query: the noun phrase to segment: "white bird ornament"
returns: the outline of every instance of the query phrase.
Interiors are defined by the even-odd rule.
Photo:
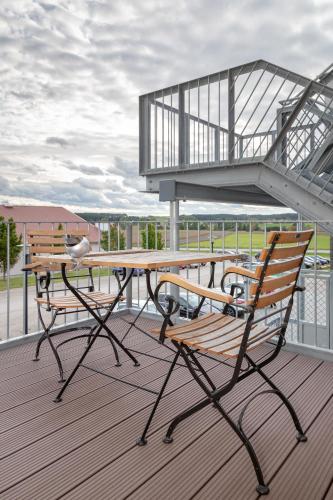
[[[75,263],[77,268],[78,267],[82,259],[91,249],[90,243],[88,239],[84,236],[83,237],[66,234],[64,239],[65,241],[65,247],[66,251],[70,256]]]

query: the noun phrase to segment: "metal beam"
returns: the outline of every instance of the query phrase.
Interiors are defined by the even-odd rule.
[[[219,80],[223,80],[227,79],[229,70],[232,70],[236,75],[240,75],[248,73],[252,71],[254,67],[258,70],[265,68],[268,72],[275,73],[282,78],[286,78],[290,81],[305,87],[311,82],[311,79],[264,60],[260,59],[242,65],[227,69],[208,75],[185,82],[181,82],[181,85],[185,84],[185,87],[189,89],[196,88],[199,82],[199,86],[207,85],[208,80],[213,83]],[[178,91],[178,84],[166,88],[157,90],[154,92],[150,92],[144,95],[155,94],[156,98],[160,97],[164,94],[165,96]],[[323,84],[321,84],[314,82],[315,86],[315,90],[321,91],[324,95],[331,96],[333,91]]]
[[[197,184],[182,182],[178,182],[174,180],[165,180],[160,182],[159,189],[159,200],[164,202],[167,201],[173,202],[179,200],[189,200],[207,202],[218,202],[216,203],[227,202],[259,205],[270,206],[284,206],[283,204],[264,192],[256,193],[254,192],[234,189],[229,189],[225,187],[221,187],[205,186]]]

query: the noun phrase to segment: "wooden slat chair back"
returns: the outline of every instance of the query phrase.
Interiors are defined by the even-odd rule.
[[[66,327],[60,332],[52,332],[51,330],[58,316],[86,311],[80,300],[76,297],[63,286],[53,286],[57,281],[62,283],[61,265],[57,263],[45,265],[38,261],[38,256],[53,255],[60,255],[66,253],[65,242],[65,235],[78,236],[88,236],[88,230],[83,228],[67,230],[63,229],[38,229],[27,232],[27,240],[29,247],[29,255],[35,257],[34,262],[27,264],[24,270],[31,271],[35,274],[36,292],[36,297],[39,319],[45,331],[38,341],[34,359],[38,361],[41,344],[47,339],[56,358],[60,374],[60,380],[64,381],[63,368],[57,350],[63,343],[67,343],[71,339],[67,339],[55,347],[50,337],[61,333],[84,330],[88,330],[88,334],[77,335],[72,338],[85,337],[91,338],[94,327]],[[111,307],[115,299],[115,295],[102,292],[95,291],[92,268],[90,267],[82,272],[72,271],[71,280],[81,280],[81,285],[76,287],[84,296],[86,302],[90,308],[98,311]],[[51,319],[48,324],[43,320],[42,308],[51,313]],[[118,355],[112,340],[107,336],[111,343],[118,362]],[[72,270],[75,265],[67,264],[66,269]],[[88,281],[82,284],[82,280]]]
[[[259,257],[260,264],[255,267],[254,274],[255,278],[258,282],[251,285],[249,292],[252,297],[249,302],[257,308],[267,307],[288,297],[293,294],[301,266],[310,241],[312,237],[313,231],[293,232],[275,232],[269,232],[267,243],[271,245],[262,250]]]
[[[40,255],[40,256],[52,254],[53,255],[62,254],[66,253],[65,244],[65,235],[68,233],[74,236],[88,236],[89,230],[82,228],[78,229],[71,229],[67,231],[64,229],[46,229],[32,230],[27,232],[27,239],[29,251],[29,255],[34,257]],[[48,267],[52,271],[60,269],[60,265],[53,264]]]
[[[218,410],[244,443],[252,461],[258,481],[257,491],[261,494],[267,494],[269,489],[264,480],[258,459],[250,442],[242,428],[242,421],[247,404],[240,416],[238,423],[234,422],[223,408],[220,401],[237,383],[253,373],[259,373],[270,386],[269,392],[277,394],[288,409],[296,427],[298,441],[307,441],[295,411],[288,400],[283,394],[261,369],[269,363],[277,356],[284,343],[295,292],[305,290],[297,284],[304,257],[313,235],[313,231],[293,231],[287,232],[273,231],[268,234],[268,246],[261,251],[257,264],[253,270],[232,266],[227,268],[221,283],[222,293],[193,283],[178,275],[172,274],[162,275],[155,292],[155,304],[164,317],[161,329],[152,332],[160,335],[160,342],[169,339],[176,349],[175,357],[138,444],[143,446],[147,441],[146,436],[152,419],[172,371],[176,364],[178,357],[182,357],[193,377],[206,395],[206,398],[174,418],[168,429],[164,440],[167,444],[172,441],[172,434],[179,423],[196,412],[211,404]],[[170,297],[168,309],[164,311],[159,304],[158,296],[160,288],[167,283],[176,285],[203,298],[212,299],[225,304],[222,314],[212,312],[197,318],[185,324],[172,324],[172,316],[177,310],[176,299]],[[228,308],[234,301],[234,297],[224,291],[225,278],[231,274],[242,276],[249,281],[249,293],[244,309],[244,317],[232,317],[227,314]],[[223,380],[223,384],[219,386],[212,381],[198,358],[213,356],[232,367],[229,381]],[[252,359],[252,350],[271,340],[274,336],[277,340],[258,363]],[[243,368],[246,361],[247,368]]]

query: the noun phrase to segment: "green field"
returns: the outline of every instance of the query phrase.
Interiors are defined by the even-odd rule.
[[[235,232],[233,232],[224,236],[224,247],[222,243],[222,238],[212,239],[214,243],[214,250],[224,249],[245,249],[249,250],[252,246],[252,249],[261,249],[265,244],[264,240],[265,236],[263,232],[252,232],[252,245],[250,243],[250,234],[247,232],[238,232],[238,239]],[[327,234],[319,233],[317,236],[317,251],[328,251],[330,247],[330,239]],[[210,241],[206,239],[200,241],[200,249],[210,249]],[[196,240],[188,243],[188,248],[190,249],[194,249],[198,248],[198,241]],[[310,249],[314,249],[315,241],[313,240],[310,246]],[[187,246],[184,242],[180,247],[184,250]]]
[[[22,275],[11,276],[9,281],[11,289],[16,288],[22,288],[24,283],[23,272]],[[104,276],[108,276],[110,270],[106,269],[94,269],[93,272],[93,277]],[[0,292],[7,290],[7,279],[0,278]],[[28,275],[28,286],[35,286],[35,275]],[[79,275],[86,275],[88,272],[80,270],[81,271],[67,273],[69,278],[74,274]],[[53,276],[57,278],[62,279],[60,273],[55,273]],[[111,271],[110,272],[112,275]]]

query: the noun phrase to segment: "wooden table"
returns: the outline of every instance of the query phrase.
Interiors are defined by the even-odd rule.
[[[231,255],[212,253],[185,252],[181,251],[174,252],[164,251],[125,250],[117,252],[106,252],[90,253],[80,260],[80,265],[87,267],[100,267],[125,268],[129,270],[123,282],[119,287],[119,292],[113,304],[102,319],[96,313],[87,303],[82,293],[69,282],[65,268],[72,264],[73,260],[67,255],[33,256],[32,261],[41,263],[45,267],[57,264],[61,266],[62,275],[65,285],[78,299],[86,309],[95,319],[98,325],[91,341],[85,350],[79,361],[68,378],[54,401],[61,401],[61,397],[80,365],[89,368],[82,364],[86,356],[103,329],[110,335],[115,336],[106,324],[132,277],[135,269],[139,268],[145,270],[148,297],[145,303],[133,321],[129,322],[129,327],[122,340],[116,339],[117,343],[122,349],[134,362],[135,366],[140,366],[133,354],[138,352],[132,349],[126,348],[123,343],[127,335],[134,326],[148,336],[154,338],[135,324],[150,299],[154,302],[154,294],[151,285],[150,275],[152,271],[164,267],[172,267],[185,266],[197,263],[210,263],[211,268],[208,287],[213,286],[215,265],[218,262],[239,260],[239,255]],[[152,391],[135,384],[130,384],[143,390]],[[205,299],[203,297],[198,306],[199,311]],[[112,378],[127,383],[120,379],[107,375]],[[149,356],[149,354],[140,352],[144,355]],[[166,348],[173,350],[168,345]],[[106,375],[102,372],[97,372]]]
[[[81,266],[104,267],[122,267],[131,269],[138,268],[146,270],[155,270],[164,267],[173,267],[184,266],[197,263],[207,263],[214,262],[231,261],[239,259],[239,255],[229,255],[225,254],[175,251],[177,252],[163,251],[131,250],[125,250],[116,252],[100,252],[87,254],[80,262]],[[72,264],[73,260],[67,255],[32,256],[32,262],[40,262],[47,266],[47,264]]]

